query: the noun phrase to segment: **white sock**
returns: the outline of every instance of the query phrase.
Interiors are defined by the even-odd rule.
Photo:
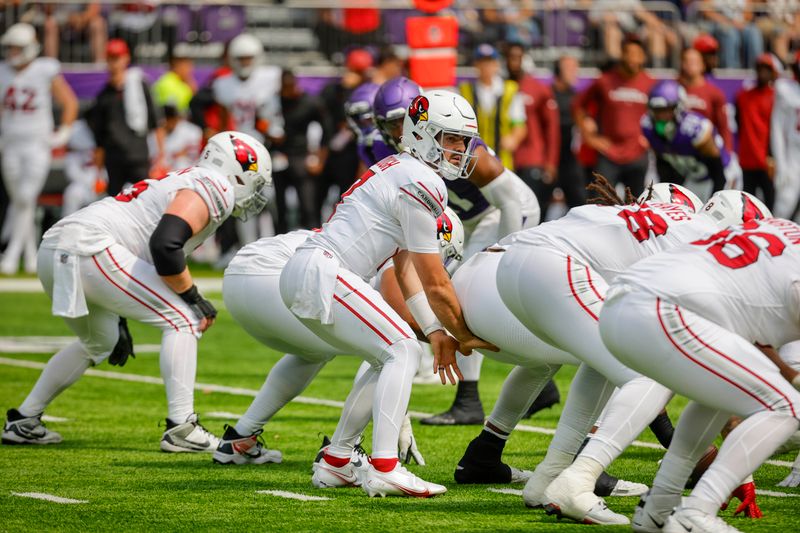
[[[569,454],[555,448],[551,445],[547,451],[544,459],[537,465],[536,470],[537,472],[545,474],[547,477],[554,478],[560,474],[565,469],[570,466],[574,458],[574,454]]]
[[[354,381],[354,385],[371,367],[370,363],[365,360],[362,363],[359,367],[353,381]]]
[[[419,363],[421,349],[416,339],[405,339],[395,343],[387,349],[389,356],[384,362],[376,387],[373,403],[373,438],[372,457],[380,459],[387,459],[396,458],[399,434],[406,413],[411,392],[412,381]]]
[[[357,441],[362,434],[372,416],[373,402],[375,391],[380,375],[380,368],[369,366],[367,370],[358,378],[347,398],[335,431],[331,439],[331,444],[328,449],[328,453],[334,457],[349,458]]]
[[[546,384],[560,367],[560,365],[544,365],[533,368],[516,366],[509,374],[504,382],[498,399],[487,421],[507,434],[511,433],[540,393]]]
[[[326,362],[311,362],[293,354],[287,354],[280,359],[270,371],[263,385],[243,416],[238,421],[235,426],[235,430],[239,435],[248,436],[259,430],[282,408],[304,390],[324,366]]]
[[[570,461],[576,455],[580,447],[615,388],[613,384],[599,373],[585,364],[581,364],[571,385],[563,411],[557,426],[556,432],[549,446],[570,455]]]
[[[784,442],[798,429],[800,422],[789,414],[778,411],[761,411],[747,418],[732,431],[723,442],[716,460],[704,474],[691,494],[691,498],[713,503],[717,509],[728,500],[730,495],[748,475],[753,473]]]
[[[692,401],[687,406],[682,413],[677,425],[669,448],[662,461],[653,483],[653,493],[681,495],[695,466],[719,433],[729,418],[727,414]]]
[[[78,380],[90,365],[89,355],[81,343],[76,340],[56,353],[48,362],[30,393],[19,408],[20,413],[27,417],[41,414],[55,397]]]
[[[14,205],[13,214],[11,218],[12,228],[8,245],[3,256],[3,263],[18,268],[19,261],[30,235],[33,231],[33,227],[35,223],[35,205],[32,203],[23,203],[19,202]]]
[[[603,423],[595,433],[580,455],[591,458],[606,468],[619,456],[652,421],[664,407],[672,396],[673,392],[649,378],[641,376],[630,381],[620,388],[605,407]]]
[[[168,407],[168,418],[177,425],[186,421],[188,417],[194,413],[194,406],[193,402],[197,363],[197,339],[193,334],[172,330],[163,332],[160,354],[160,366],[161,374],[165,384]]]
[[[473,351],[470,356],[465,356],[458,352],[456,354],[458,367],[461,371],[464,378],[463,381],[478,381],[480,376],[481,367],[484,357],[479,351]]]

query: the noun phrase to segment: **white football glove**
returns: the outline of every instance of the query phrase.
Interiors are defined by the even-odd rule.
[[[66,146],[70,139],[72,127],[67,125],[62,125],[51,135],[50,140],[50,146],[53,148],[57,148],[61,147]]]
[[[412,459],[420,466],[426,466],[425,461],[417,446],[415,438],[413,434],[410,417],[407,413],[400,430],[398,443],[400,460],[405,464],[409,464]]]

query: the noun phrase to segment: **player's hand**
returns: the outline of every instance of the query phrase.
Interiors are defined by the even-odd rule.
[[[398,446],[399,450],[398,455],[401,462],[405,464],[409,464],[413,461],[422,466],[426,465],[425,461],[417,446],[416,440],[413,433],[410,417],[406,414],[405,418],[400,430],[398,442]]]
[[[456,384],[456,377],[463,381],[463,377],[456,361],[456,352],[459,348],[459,342],[442,330],[433,331],[428,337],[434,354],[434,373],[438,373],[442,384],[447,384],[446,378],[452,384]]]
[[[51,135],[50,142],[50,148],[60,148],[66,146],[69,141],[71,134],[71,126],[62,125]]]
[[[213,304],[202,296],[194,284],[190,289],[178,295],[189,305],[194,314],[201,320],[199,329],[203,333],[213,325],[217,315],[217,311]]]
[[[741,484],[731,495],[731,499],[735,497],[741,501],[740,505],[736,508],[734,515],[741,513],[750,518],[760,518],[764,515],[758,506],[756,499],[755,485],[753,481]],[[727,502],[720,508],[724,511],[728,506]]]
[[[466,356],[470,356],[473,350],[487,350],[495,352],[499,352],[499,348],[493,344],[486,341],[474,335],[472,338],[460,343],[459,350],[460,353]]]

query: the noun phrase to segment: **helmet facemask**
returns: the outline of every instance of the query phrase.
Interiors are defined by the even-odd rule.
[[[386,117],[375,117],[375,123],[385,143],[387,144],[397,152],[402,152],[404,149],[401,138],[404,118],[406,112],[404,108],[389,111]]]
[[[232,215],[240,220],[245,221],[261,212],[268,203],[266,181],[264,177],[253,172],[250,176],[236,177],[237,183],[234,187],[234,191],[236,198]],[[252,181],[250,185],[246,183]],[[241,180],[242,184],[238,184]]]
[[[431,138],[430,148],[426,154],[422,154],[422,159],[432,167],[443,179],[452,180],[468,178],[474,169],[477,161],[474,151],[477,143],[477,133],[470,133],[462,131],[442,128],[436,124],[430,123],[423,129]],[[463,138],[464,149],[460,150],[443,147],[445,135]],[[453,155],[459,156],[458,163],[450,163],[449,158]]]

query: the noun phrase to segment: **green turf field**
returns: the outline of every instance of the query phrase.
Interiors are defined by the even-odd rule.
[[[339,412],[333,407],[291,403],[263,431],[266,444],[283,452],[285,461],[279,465],[227,467],[212,464],[210,456],[161,454],[158,445],[166,409],[162,386],[87,376],[56,400],[46,414],[68,420],[48,424],[63,435],[64,443],[49,447],[0,447],[0,531],[83,530],[134,531],[150,530],[235,531],[423,531],[434,530],[465,531],[585,531],[587,527],[545,516],[544,512],[526,509],[518,496],[489,492],[485,486],[459,487],[452,480],[454,466],[479,427],[435,428],[414,425],[416,437],[429,466],[410,468],[428,480],[448,485],[449,493],[426,501],[400,498],[370,499],[359,489],[319,490],[310,486],[310,466],[323,434],[332,434]],[[271,365],[282,355],[258,345],[239,329],[223,309],[217,325],[201,340],[197,382],[257,390]],[[63,322],[50,316],[48,299],[41,294],[0,294],[0,336],[69,336]],[[799,531],[800,498],[762,496],[758,496],[765,518],[756,521],[732,517],[731,509],[722,515],[742,531]],[[343,356],[329,365],[303,395],[310,398],[344,401],[359,361]],[[213,412],[244,413],[251,397],[205,391],[196,394],[196,409],[207,428],[221,435],[226,419],[208,417]],[[3,361],[0,365],[0,408],[18,407],[40,373],[38,369],[15,367]],[[611,468],[612,474],[648,484],[655,473],[661,451],[634,446]],[[549,436],[517,432],[506,445],[506,462],[531,469],[543,457]],[[411,404],[413,410],[431,413],[445,409],[452,399],[453,387],[415,386]],[[509,368],[486,359],[480,390],[488,413]],[[122,369],[103,364],[98,370],[158,377],[157,353],[142,353]],[[766,465],[755,473],[758,488],[800,495],[800,490],[775,487],[788,472],[786,467]],[[71,506],[12,495],[34,491],[88,502]],[[131,327],[137,345],[159,343],[159,332],[135,324]],[[300,501],[256,493],[262,490],[279,490],[331,499],[327,501]],[[560,409],[554,407],[524,423],[553,429]],[[611,508],[631,516],[636,498],[609,498]],[[4,354],[0,357],[44,363],[51,354]],[[566,369],[557,376],[563,401],[572,372]],[[682,403],[678,398],[670,407],[674,416]],[[648,430],[640,439],[656,442]],[[217,305],[222,308],[221,295],[211,295]],[[778,457],[791,462],[792,455]]]

